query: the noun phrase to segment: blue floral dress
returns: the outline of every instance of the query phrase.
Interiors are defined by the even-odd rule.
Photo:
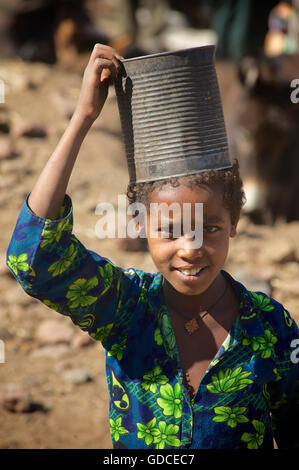
[[[82,245],[73,233],[73,215],[71,198],[66,194],[58,221],[41,218],[32,212],[28,205],[29,192],[20,212],[7,253],[7,264],[26,293],[38,299],[50,308],[70,317],[75,324],[96,340],[101,341],[106,351],[106,373],[110,398],[109,417],[113,448],[148,449],[273,449],[273,436],[279,448],[299,448],[299,403],[298,370],[299,354],[298,327],[284,307],[272,298],[260,292],[251,292],[224,271],[223,273],[235,289],[239,299],[239,314],[226,338],[202,379],[195,395],[192,399],[185,386],[177,345],[168,313],[162,299],[162,277],[160,273],[153,274],[134,269],[122,269]]]

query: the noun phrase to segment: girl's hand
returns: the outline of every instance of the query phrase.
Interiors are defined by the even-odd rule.
[[[107,98],[109,85],[121,68],[118,60],[124,59],[117,52],[116,50],[108,46],[100,44],[95,44],[88,63],[84,71],[81,89],[79,99],[76,107],[75,114],[85,121],[92,123],[99,115]]]

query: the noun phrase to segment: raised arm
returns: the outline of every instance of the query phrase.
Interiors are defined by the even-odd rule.
[[[107,46],[95,46],[84,74],[81,92],[76,110],[70,124],[39,178],[32,192],[28,194],[19,215],[7,252],[7,264],[17,280],[27,294],[38,299],[50,308],[70,317],[74,323],[91,335],[94,339],[102,341],[104,347],[110,351],[114,344],[119,344],[126,340],[126,332],[130,327],[131,318],[126,312],[128,303],[137,304],[142,288],[143,279],[133,270],[127,271],[115,266],[108,260],[85,248],[73,233],[73,214],[71,198],[65,192],[80,146],[89,128],[100,112],[106,100],[109,82],[117,72],[118,64],[115,51]]]
[[[70,177],[81,145],[87,133],[95,120],[99,115],[103,107],[107,97],[109,84],[118,72],[120,66],[118,60],[122,58],[115,50],[108,46],[96,44],[92,52],[88,63],[84,72],[79,99],[74,113],[67,128],[58,144],[39,177],[32,191],[28,200],[28,205],[35,214],[41,217],[56,220],[59,215],[59,210],[63,202]]]

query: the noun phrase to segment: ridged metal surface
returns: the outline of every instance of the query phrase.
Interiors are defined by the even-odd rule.
[[[115,86],[124,138],[130,181],[139,182],[158,180],[173,176],[181,176],[199,172],[209,169],[223,169],[231,166],[218,82],[214,62],[215,45],[146,56],[122,61],[122,72],[115,81]]]

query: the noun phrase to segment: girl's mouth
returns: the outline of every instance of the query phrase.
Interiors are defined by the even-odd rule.
[[[191,282],[194,281],[198,280],[203,274],[206,268],[207,267],[200,267],[202,268],[183,269],[176,268],[176,270],[178,274],[181,278],[182,280]]]

